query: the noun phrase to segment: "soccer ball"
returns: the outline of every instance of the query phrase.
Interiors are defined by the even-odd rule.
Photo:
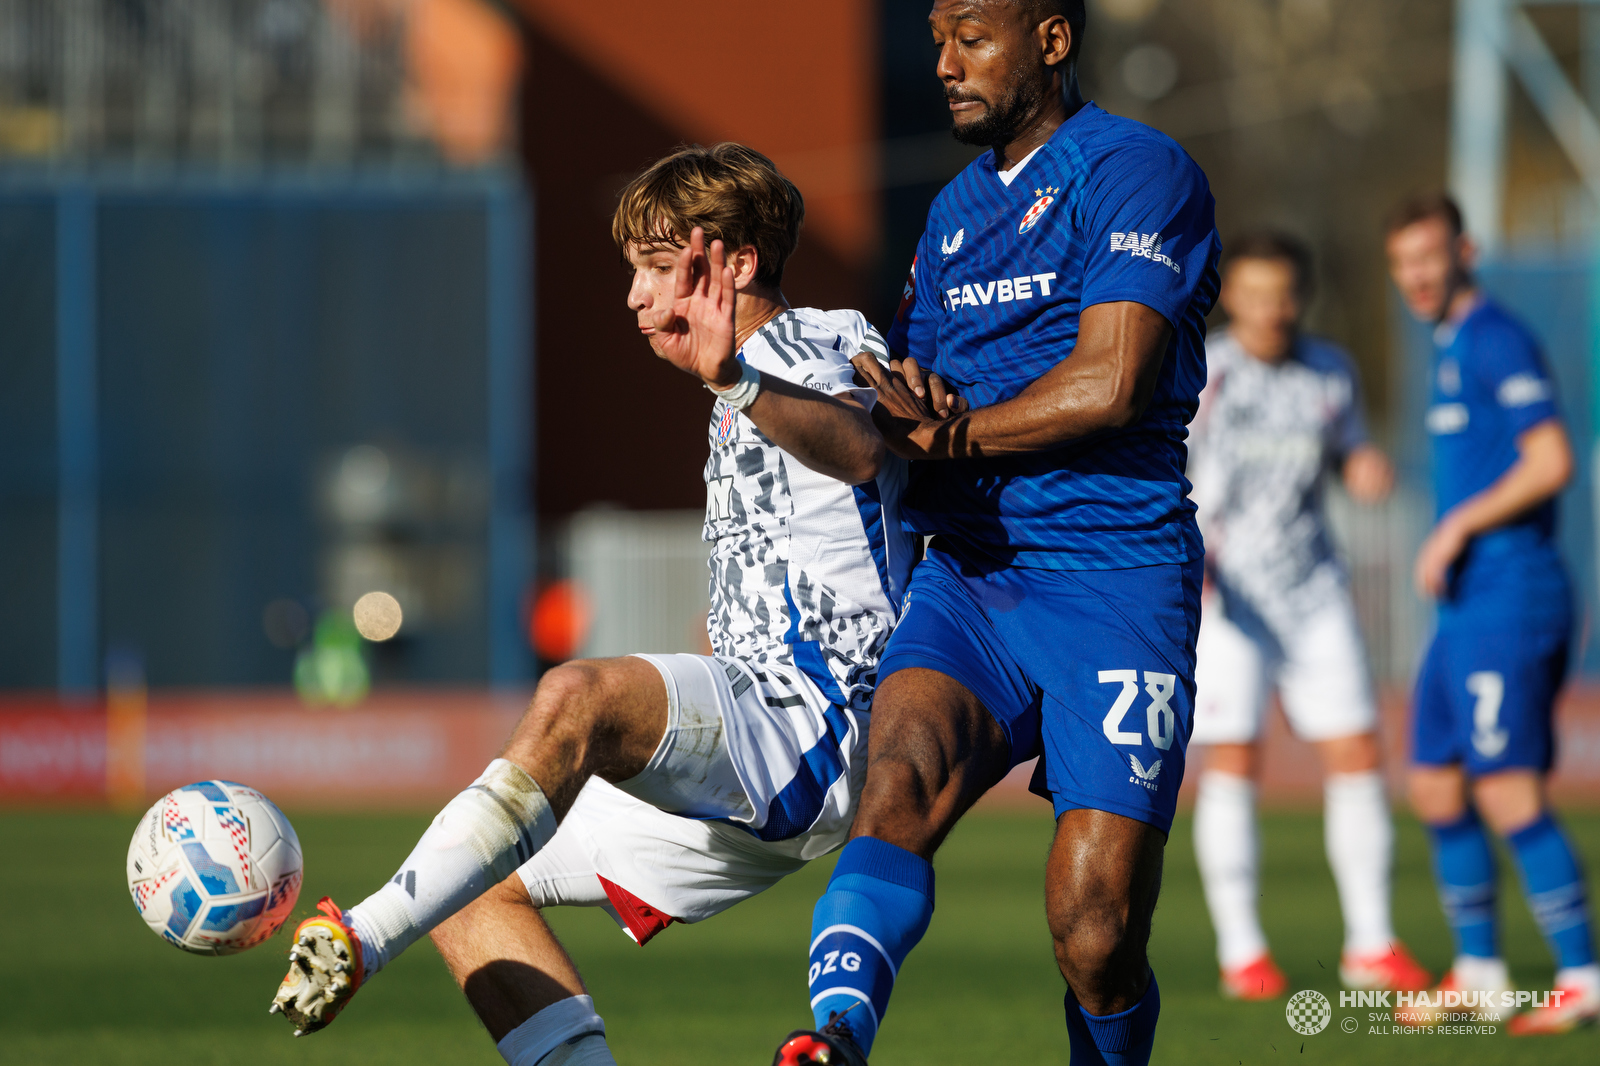
[[[302,875],[302,854],[295,831],[283,813],[261,793],[232,781],[210,780],[184,786],[165,795],[141,818],[127,856],[128,887],[141,917],[154,932],[181,949],[203,955],[228,955],[247,949],[272,936],[286,920],[298,897]]]

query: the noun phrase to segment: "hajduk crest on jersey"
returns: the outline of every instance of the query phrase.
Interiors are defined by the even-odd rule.
[[[1040,216],[1053,204],[1056,194],[1060,192],[1058,188],[1047,186],[1043,189],[1035,188],[1038,197],[1025,214],[1018,227],[1018,234],[1024,233],[1035,225]]]
[[[728,445],[735,436],[737,413],[732,406],[719,399],[718,403],[721,408],[716,439],[719,447]]]

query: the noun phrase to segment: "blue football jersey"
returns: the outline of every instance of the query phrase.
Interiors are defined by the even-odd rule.
[[[1081,309],[1101,303],[1135,300],[1168,318],[1174,332],[1151,404],[1137,423],[1038,453],[914,464],[902,511],[911,528],[924,534],[950,534],[985,552],[1019,566],[1068,570],[1108,569],[1189,561],[1203,553],[1184,474],[1186,429],[1205,381],[1204,322],[1219,289],[1214,204],[1204,173],[1174,141],[1147,126],[1109,114],[1091,103],[1075,114],[1005,183],[987,151],[941,191],[930,210],[901,307],[888,338],[891,351],[935,370],[978,407],[1005,402],[1074,352]]]
[[[1438,513],[1442,514],[1491,485],[1519,459],[1515,440],[1525,431],[1559,415],[1554,387],[1537,342],[1528,329],[1492,300],[1486,298],[1452,331],[1442,326],[1438,332],[1426,426],[1432,441],[1432,471]],[[1457,568],[1457,585],[1500,581],[1525,569],[1529,563],[1555,561],[1556,502],[1553,498],[1505,525],[1475,537]]]

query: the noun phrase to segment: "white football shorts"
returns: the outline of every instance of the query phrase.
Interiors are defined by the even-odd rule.
[[[802,671],[716,656],[639,655],[657,667],[666,683],[669,713],[667,730],[645,771],[617,785],[591,777],[550,842],[518,871],[535,906],[602,906],[635,939],[643,942],[669,920],[695,923],[770,887],[786,875],[845,843],[864,775],[869,716],[832,705]]]
[[[1303,740],[1320,741],[1370,732],[1377,727],[1377,712],[1359,627],[1348,591],[1342,587],[1292,625],[1271,625],[1238,598],[1209,593],[1202,604],[1202,619],[1197,639],[1196,696],[1192,744],[1249,743],[1259,736],[1270,689],[1276,688],[1292,731]]]

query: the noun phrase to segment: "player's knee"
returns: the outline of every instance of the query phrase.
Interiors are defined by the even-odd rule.
[[[1142,966],[1145,942],[1129,919],[1128,908],[1117,906],[1074,905],[1065,901],[1053,901],[1048,917],[1058,966],[1075,991],[1085,994],[1115,982],[1116,976],[1131,966]]]
[[[1474,781],[1472,787],[1474,804],[1494,832],[1503,838],[1537,821],[1544,809],[1544,799],[1541,777],[1530,770],[1512,770],[1484,776]]]
[[[1413,810],[1420,820],[1431,825],[1439,825],[1457,821],[1465,812],[1465,797],[1459,772],[1431,769],[1415,769],[1408,779],[1408,793]]]
[[[540,680],[534,697],[524,717],[521,730],[545,734],[562,729],[587,728],[592,722],[593,711],[601,701],[604,685],[603,672],[598,664],[583,659],[559,665],[547,671]]]

